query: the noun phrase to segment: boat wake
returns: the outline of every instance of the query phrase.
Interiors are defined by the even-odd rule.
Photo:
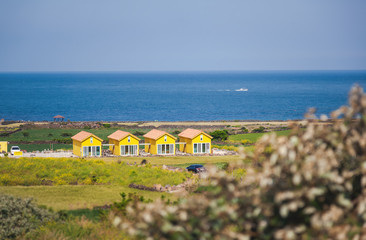
[[[213,90],[215,91],[224,92],[222,91],[229,92],[235,92],[233,91],[238,92],[246,92],[249,90],[246,88],[241,88],[237,89],[232,89],[218,90]],[[210,91],[212,91],[211,89]]]
[[[237,89],[234,91],[241,92],[245,92],[249,90],[246,88],[239,88],[241,89]]]

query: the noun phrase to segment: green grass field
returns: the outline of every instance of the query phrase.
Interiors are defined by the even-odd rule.
[[[87,129],[61,129],[35,128],[33,129],[24,129],[20,131],[5,137],[4,136],[0,137],[0,141],[50,141],[54,139],[67,139],[81,131],[85,131],[90,132],[103,139],[104,140],[108,140],[108,135],[109,135],[117,130],[121,130],[129,132],[135,135],[137,132],[144,133],[148,132],[148,130],[137,129],[111,128]],[[65,133],[72,136],[61,136]],[[28,133],[28,136],[24,136],[24,133]],[[139,134],[137,134],[138,137],[143,137]],[[176,134],[172,134],[176,136]]]
[[[46,206],[56,210],[63,210],[80,209],[91,208],[95,206],[101,206],[106,204],[110,204],[121,199],[120,194],[121,192],[130,193],[136,193],[139,195],[143,196],[147,199],[155,199],[159,198],[163,195],[172,200],[177,198],[174,194],[155,192],[145,191],[129,188],[125,186],[113,185],[62,185],[58,186],[0,186],[0,193],[26,198],[33,198],[37,204]]]
[[[107,162],[113,162],[120,161],[133,164],[135,163],[140,164],[143,159],[146,159],[150,164],[155,165],[170,165],[193,164],[212,164],[224,162],[229,162],[238,160],[240,156],[234,155],[229,155],[225,156],[172,156],[140,157],[122,157],[104,158],[100,158]]]
[[[32,197],[41,205],[45,205],[56,210],[67,209],[76,209],[89,208],[106,204],[119,200],[119,193],[123,192],[127,193],[134,192],[147,198],[154,199],[158,198],[163,194],[154,192],[144,191],[128,188],[128,182],[122,181],[127,183],[121,184],[89,185],[64,185],[42,186],[0,186],[0,192],[6,194],[22,197]],[[131,176],[131,170],[126,173],[117,168],[104,170],[104,165],[120,166],[122,164],[116,164],[118,161],[131,163],[135,162],[139,164],[144,157],[135,157],[123,158],[117,157],[115,158],[107,158],[84,160],[81,162],[95,162],[100,169],[94,173],[90,165],[86,166],[75,163],[78,159],[67,160],[59,166],[58,159],[46,159],[42,160],[30,159],[10,159],[7,161],[12,161],[10,165],[4,158],[0,158],[2,165],[0,169],[0,174],[3,179],[5,175],[11,175],[10,178],[23,179],[33,175],[33,180],[38,177],[46,177],[48,173],[52,179],[58,179],[71,176],[66,173],[73,174],[73,171],[79,175],[81,180],[84,171],[86,180],[90,174],[98,173],[102,176],[106,176],[113,179],[115,174],[126,179],[132,177],[138,180],[139,176]],[[227,162],[239,160],[238,156],[173,156],[169,157],[154,157],[146,158],[151,165],[175,165],[183,168],[193,163],[204,164],[214,164],[219,166]],[[141,177],[153,184],[164,179],[161,172],[155,172],[155,175],[149,172],[147,176],[140,175]],[[174,201],[177,197],[171,194],[164,193],[164,195]],[[47,164],[53,167],[54,171],[48,170]],[[103,160],[107,164],[101,164],[99,160]],[[163,181],[171,181],[170,177]],[[135,167],[128,167],[134,169],[142,169]],[[62,170],[54,173],[57,169]],[[136,174],[141,175],[137,170]],[[43,162],[50,161],[47,163]]]
[[[87,131],[92,133],[103,139],[107,140],[107,136],[117,130],[118,129],[112,128],[89,129],[54,129],[43,128],[39,129],[28,129],[17,132],[6,137],[0,137],[0,141],[6,140],[7,141],[45,141],[49,140],[58,139],[71,138],[67,136],[66,137],[62,136],[62,134],[67,133],[71,135],[71,136],[76,134],[81,131]],[[29,133],[29,136],[24,136],[23,133]],[[133,130],[134,129],[130,129],[130,131]]]
[[[248,140],[254,143],[265,134],[269,134],[271,132],[266,132],[264,133],[253,133],[241,134],[233,135],[229,136],[228,140],[234,141],[238,141],[239,142],[243,140]],[[288,136],[291,132],[291,130],[286,130],[282,131],[274,131],[274,134],[275,132],[277,136]]]

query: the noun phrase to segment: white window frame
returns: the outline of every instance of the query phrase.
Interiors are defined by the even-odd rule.
[[[138,155],[138,145],[125,145],[120,145],[120,155],[123,156],[134,156]],[[128,150],[128,152],[127,155],[125,150],[126,146],[127,146]]]
[[[192,150],[193,154],[205,154],[210,153],[210,143],[195,143],[193,144],[193,148]],[[204,153],[202,150],[202,146],[205,145],[205,149]],[[195,145],[197,146],[196,149],[198,151],[195,151]]]
[[[175,153],[175,144],[157,144],[157,154],[160,155],[174,155]],[[168,145],[168,148],[167,147]],[[167,151],[168,150],[168,153]]]
[[[90,137],[90,143],[93,143],[93,137]]]
[[[101,146],[84,146],[82,148],[82,156],[85,157],[100,157],[101,155]],[[99,147],[99,154],[97,154],[97,148]]]
[[[203,141],[203,135],[201,133],[200,137],[200,141]]]

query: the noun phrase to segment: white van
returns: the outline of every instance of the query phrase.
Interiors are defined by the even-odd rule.
[[[20,148],[17,146],[12,146],[11,149],[10,153],[12,154],[10,155],[14,155],[14,152],[20,152]]]

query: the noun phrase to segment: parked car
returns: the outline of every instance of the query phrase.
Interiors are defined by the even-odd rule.
[[[14,152],[20,152],[20,150],[19,146],[12,146],[10,152],[13,156],[14,154]]]
[[[189,171],[191,171],[195,173],[205,172],[206,170],[203,165],[199,164],[195,164],[188,166],[186,169]]]

